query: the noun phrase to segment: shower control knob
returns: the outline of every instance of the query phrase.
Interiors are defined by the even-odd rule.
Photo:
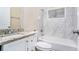
[[[75,31],[73,31],[74,34],[78,34],[79,36],[79,30]]]

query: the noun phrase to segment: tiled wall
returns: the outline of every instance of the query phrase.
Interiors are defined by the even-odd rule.
[[[73,31],[76,30],[77,26],[77,8],[73,7],[74,8],[66,8],[66,13],[65,26],[65,31],[64,35],[65,33],[64,37],[67,38],[74,40],[77,38],[75,34],[73,34]]]
[[[64,38],[75,40],[76,37],[73,33],[73,32],[76,28],[76,26],[77,22],[76,24],[77,20],[76,17],[77,19],[76,15],[77,17],[76,12],[76,8],[72,7],[74,8],[65,8],[66,13],[65,18],[53,18],[51,19],[47,18],[47,12],[46,14],[47,10],[45,10],[44,17],[44,22],[43,20],[44,24],[43,23],[44,27],[43,25],[44,34],[46,35],[50,35],[59,37]]]

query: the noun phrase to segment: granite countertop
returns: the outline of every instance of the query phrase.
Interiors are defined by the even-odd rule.
[[[2,37],[0,37],[0,45],[3,45],[14,41],[19,40],[23,38],[28,37],[35,34],[37,32],[35,31],[31,32],[20,32],[16,34],[11,35]]]

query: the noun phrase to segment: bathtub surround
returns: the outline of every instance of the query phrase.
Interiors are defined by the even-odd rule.
[[[43,30],[43,34],[48,35],[56,36],[59,37],[67,39],[70,39],[76,41],[76,37],[77,38],[75,34],[73,34],[73,32],[77,27],[77,8],[75,7],[67,7],[65,8],[64,9],[64,17],[60,18],[49,18],[48,15],[48,10],[52,10],[61,9],[59,8],[45,8],[43,12],[44,12],[44,15],[42,20],[43,22],[42,28]]]
[[[63,37],[68,38],[72,40],[76,41],[77,37],[77,35],[73,34],[73,31],[77,29],[77,8],[75,7],[71,7],[73,8],[66,8],[66,14],[65,27],[65,36]]]
[[[52,8],[47,8],[41,9],[41,13],[40,11],[41,15],[41,17],[39,19],[40,24],[39,22],[39,29],[40,27],[39,31],[40,33],[37,43],[37,47],[36,45],[37,50],[39,50],[46,51],[44,50],[49,51],[50,51],[48,47],[47,49],[47,47],[48,45],[53,47],[49,48],[51,49],[54,51],[77,51],[77,43],[78,43],[76,39],[77,39],[77,35],[72,33],[75,32],[73,31],[77,29],[77,9],[74,7],[65,7],[64,9],[62,8],[54,8],[50,7]],[[53,11],[54,9],[54,13]],[[49,11],[51,12],[48,12]]]

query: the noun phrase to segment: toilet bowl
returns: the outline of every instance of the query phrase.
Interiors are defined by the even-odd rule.
[[[38,43],[37,41],[36,49],[39,51],[52,51],[52,45],[48,43],[43,41],[39,41]]]

